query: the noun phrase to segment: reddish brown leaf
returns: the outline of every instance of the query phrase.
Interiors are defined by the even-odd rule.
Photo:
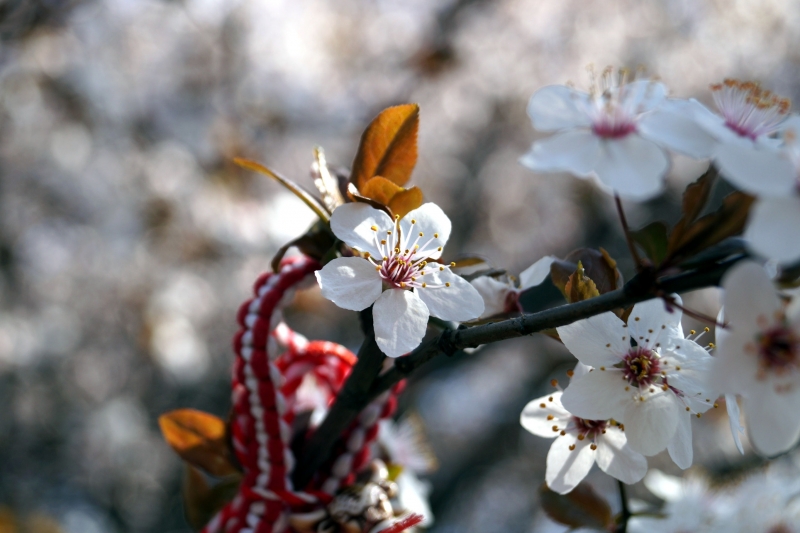
[[[302,201],[324,222],[328,222],[330,218],[330,214],[325,206],[315,197],[302,187],[293,181],[280,175],[267,167],[257,162],[248,159],[236,157],[233,161],[236,165],[265,175],[273,179],[282,185],[298,197]]]
[[[165,414],[159,417],[159,424],[163,435],[168,444],[187,462],[204,470],[212,475],[221,477],[233,474],[237,472],[230,460],[226,436],[226,426],[224,421],[213,415],[192,409],[180,409]]]
[[[401,191],[396,194],[389,203],[389,207],[394,215],[399,215],[401,218],[411,211],[421,206],[423,201],[423,195],[421,190],[416,186]]]
[[[240,475],[230,477],[212,486],[202,472],[187,463],[183,483],[183,488],[182,492],[186,519],[195,530],[201,530],[224,505],[233,499],[237,492],[241,479]]]
[[[736,191],[725,197],[722,204],[718,210],[701,218],[686,226],[680,233],[676,233],[677,225],[669,239],[669,254],[668,259],[677,262],[703,251],[729,237],[740,235],[744,229],[754,198],[740,191]]]
[[[600,295],[597,287],[592,279],[585,275],[585,270],[579,260],[574,273],[569,277],[564,290],[567,296],[568,303],[572,303],[589,299]]]
[[[582,483],[569,493],[564,495],[557,494],[543,484],[540,490],[540,499],[542,507],[548,516],[556,522],[575,528],[588,528],[602,530],[613,530],[613,521],[611,509],[608,503],[592,489],[590,485]]]
[[[419,106],[415,104],[406,104],[385,109],[370,124],[362,135],[358,151],[352,166],[351,181],[361,190],[368,180],[379,175],[400,186],[404,185],[409,180],[417,159],[417,136],[419,120]]]
[[[388,206],[395,195],[402,191],[403,188],[391,181],[381,176],[376,176],[367,180],[363,187],[359,187],[359,192],[364,196],[382,204]]]
[[[580,248],[572,252],[562,260],[558,260],[551,265],[551,279],[553,283],[569,301],[570,296],[565,288],[570,278],[576,271],[579,261],[583,266],[585,276],[592,280],[599,294],[603,294],[617,289],[622,286],[622,279],[621,275],[616,267],[616,263],[604,249],[598,250],[586,248]]]

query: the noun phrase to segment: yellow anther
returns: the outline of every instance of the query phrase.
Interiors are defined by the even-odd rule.
[[[603,366],[602,366],[598,368],[602,371],[604,371],[607,369]]]
[[[400,286],[401,288],[405,288],[406,286],[405,282],[400,282]]]
[[[383,239],[380,241],[382,245],[384,245],[388,242],[384,239]]]
[[[364,252],[364,257],[368,259],[369,257],[370,259],[370,252]]]
[[[540,403],[540,408],[546,408],[546,404],[544,403]]]
[[[688,405],[685,409],[688,413],[690,410],[690,406],[689,408]]]
[[[416,220],[415,219],[411,219],[411,223],[412,225],[416,223]]]
[[[423,237],[424,233],[423,235],[423,232],[419,232],[419,237]]]
[[[428,287],[427,286],[427,285],[424,281],[422,284],[423,289],[424,288]]]
[[[428,262],[424,261],[420,264],[421,268],[423,268],[428,264],[426,263]]]
[[[437,248],[437,251],[442,251],[442,247],[441,246]]]
[[[555,432],[559,431],[559,429],[557,425],[553,425],[555,426],[552,426],[552,430]]]
[[[387,233],[387,235],[392,235],[392,231],[390,230],[388,230]]]
[[[415,250],[418,250],[419,249],[419,245],[417,244],[415,244],[414,247]]]
[[[456,263],[455,262],[451,262],[450,265],[451,268],[456,266]]]
[[[581,441],[585,440],[585,435],[583,434],[579,434],[577,437],[578,440]]]
[[[694,335],[696,334],[696,330],[692,329],[691,331],[690,329],[690,335]]]
[[[591,450],[595,450],[597,449],[597,445],[593,443],[590,446]]]
[[[568,377],[572,378],[574,374],[574,371],[572,370],[568,370],[566,373]]]
[[[376,271],[380,271],[381,270],[381,266],[377,266],[375,267]]]
[[[552,379],[550,382],[551,386],[553,387],[557,387],[558,385],[558,380],[556,379]]]
[[[413,277],[412,275],[411,279],[412,283],[414,281],[416,281],[416,277]]]
[[[563,429],[560,433],[561,437],[562,436],[566,435],[566,433]]]
[[[719,405],[716,401],[713,405],[714,408],[718,408],[719,406]]]
[[[439,271],[443,271],[444,269],[444,267],[440,266],[439,269]]]
[[[445,285],[446,287],[450,287],[451,286],[450,282],[446,282]]]
[[[551,397],[548,397],[548,401],[551,402],[555,401],[554,400],[553,396],[549,396]]]
[[[381,259],[384,261],[387,261],[388,259],[389,258],[385,256]]]
[[[547,418],[547,420],[553,420],[554,418],[554,416],[552,415],[548,415]]]
[[[434,233],[434,238],[438,238],[439,236],[439,234],[438,233]]]
[[[400,249],[399,248],[395,248],[394,251],[396,253],[400,253]]]
[[[574,444],[573,444],[569,446],[569,450],[571,451],[574,451],[576,449],[576,445]]]
[[[705,327],[704,330],[704,332],[708,333],[709,331],[710,333],[710,329],[709,327]]]
[[[372,225],[371,228],[371,230],[376,231],[378,230],[378,227],[376,225]]]

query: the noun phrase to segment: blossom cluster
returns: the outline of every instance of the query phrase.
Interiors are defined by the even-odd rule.
[[[627,72],[607,69],[588,93],[566,86],[551,85],[540,89],[530,99],[528,113],[535,129],[556,134],[534,143],[532,149],[519,161],[532,170],[542,172],[565,171],[582,178],[594,177],[604,189],[623,198],[640,201],[649,199],[662,192],[665,176],[670,168],[669,151],[698,159],[709,159],[731,183],[758,198],[744,235],[753,250],[767,258],[782,262],[800,259],[800,179],[800,116],[790,113],[790,101],[764,89],[757,83],[727,79],[710,87],[717,114],[694,99],[670,98],[664,83],[649,79],[627,80]]]

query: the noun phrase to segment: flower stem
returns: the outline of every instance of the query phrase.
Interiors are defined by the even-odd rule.
[[[627,497],[625,484],[621,481],[617,480],[621,503],[621,512],[618,519],[619,525],[618,523],[617,533],[627,533],[627,527],[629,519],[632,515],[628,506],[628,502]]]
[[[644,262],[639,255],[638,251],[630,233],[630,229],[622,206],[620,197],[615,193],[615,203],[622,227],[630,253],[635,263],[637,271],[641,271],[644,266]]]

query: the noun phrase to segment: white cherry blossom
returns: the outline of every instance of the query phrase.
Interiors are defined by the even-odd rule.
[[[563,404],[574,415],[589,419],[613,419],[622,423],[631,448],[645,455],[653,455],[667,448],[673,461],[682,468],[690,466],[693,460],[691,418],[711,409],[718,395],[707,386],[705,376],[712,359],[705,349],[684,336],[681,326],[681,313],[677,308],[668,313],[662,300],[654,299],[635,305],[626,324],[611,311],[557,329],[560,337],[568,349],[583,363],[594,368],[587,374],[572,381],[563,394]]]
[[[751,211],[744,236],[753,250],[766,258],[781,262],[790,262],[800,259],[800,232],[796,231],[800,224],[800,138],[800,116],[794,115],[782,122],[778,133],[782,143],[777,147],[761,148],[752,144],[723,152],[718,161],[721,172],[732,182],[745,191],[756,196],[757,200]]]
[[[553,256],[545,256],[520,273],[518,286],[511,280],[504,281],[488,276],[479,276],[470,282],[476,289],[484,300],[484,311],[480,318],[485,318],[522,310],[519,305],[519,296],[524,291],[542,283],[550,273],[550,265],[557,259]]]
[[[348,203],[337,208],[331,218],[331,228],[334,234],[349,246],[361,252],[361,256],[343,257],[332,260],[316,273],[323,296],[345,309],[359,311],[373,305],[373,317],[376,342],[382,351],[390,357],[398,357],[416,348],[424,336],[430,314],[445,320],[462,321],[477,318],[483,311],[484,305],[480,294],[465,280],[451,271],[449,266],[434,261],[440,257],[451,230],[451,222],[441,209],[433,203],[427,203],[394,221],[384,212],[362,203]]]
[[[759,453],[770,456],[789,450],[800,438],[800,332],[800,302],[796,298],[789,307],[784,307],[764,269],[756,263],[744,262],[732,268],[723,280],[723,304],[729,329],[719,337],[710,380],[711,384],[723,392],[740,394],[750,441]]]
[[[647,471],[647,462],[644,456],[632,450],[628,444],[623,430],[616,424],[608,420],[589,420],[576,417],[566,410],[561,403],[562,391],[557,392],[534,400],[527,404],[520,416],[521,425],[527,430],[537,436],[556,439],[547,455],[546,470],[546,481],[550,489],[561,494],[567,493],[574,489],[591,470],[592,465],[596,462],[603,471],[619,480],[630,484],[639,481]]]
[[[528,106],[528,113],[536,130],[557,133],[534,144],[530,152],[520,159],[521,163],[532,170],[542,172],[566,171],[582,178],[595,176],[604,188],[630,200],[645,200],[655,196],[663,189],[663,179],[669,168],[669,159],[663,147],[667,147],[693,156],[694,138],[699,130],[692,118],[682,113],[657,113],[658,108],[666,101],[666,87],[657,81],[642,79],[627,83],[623,72],[616,81],[611,70],[607,69],[602,76],[600,86],[587,93],[565,86],[552,85],[542,88],[532,96]]]

